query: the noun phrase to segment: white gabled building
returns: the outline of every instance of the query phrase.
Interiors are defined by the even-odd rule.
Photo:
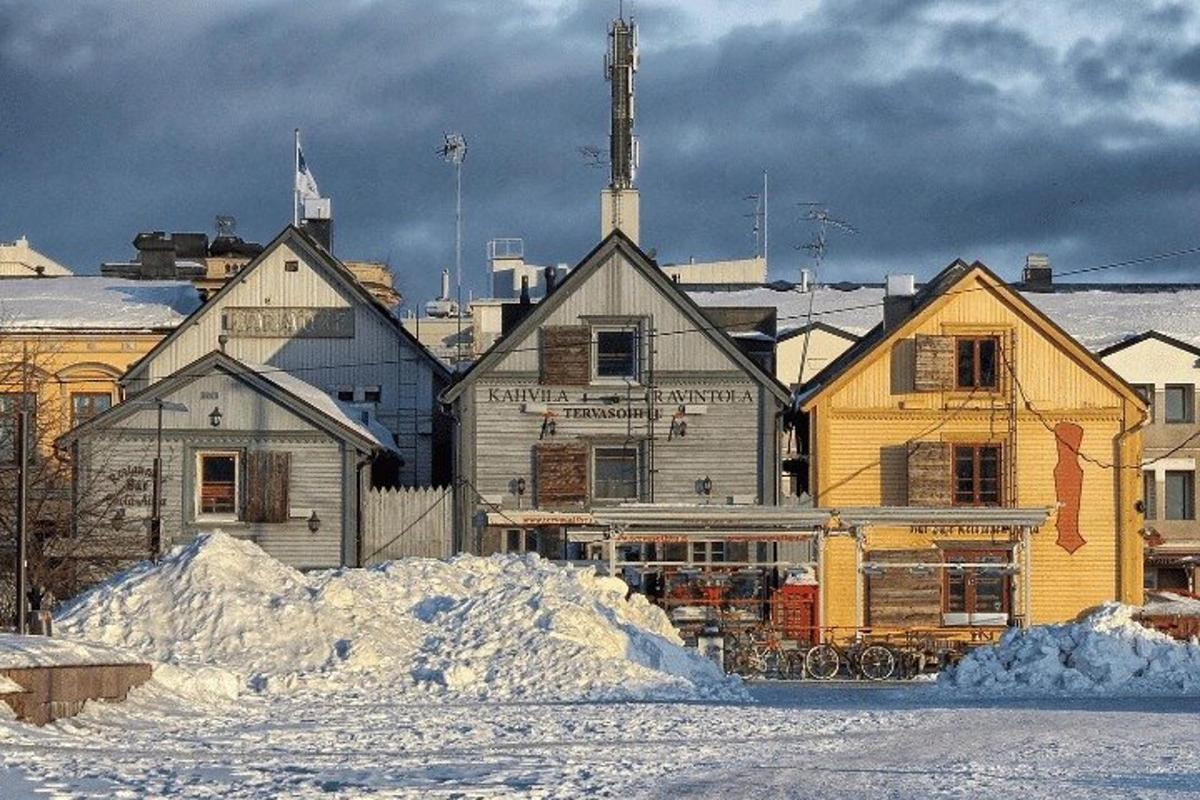
[[[400,324],[399,320],[355,279],[351,272],[307,234],[290,225],[255,258],[128,372],[125,382],[128,394],[136,394],[215,350],[240,361],[290,373],[354,410],[361,420],[384,427],[395,437],[395,448],[403,460],[399,481],[405,485],[420,486],[449,483],[449,461],[434,443],[439,431],[438,395],[449,380],[448,370]]]

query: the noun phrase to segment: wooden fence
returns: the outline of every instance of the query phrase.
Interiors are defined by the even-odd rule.
[[[398,558],[413,557],[447,558],[453,553],[453,491],[450,487],[430,488],[371,489],[365,493],[362,505],[362,535],[361,564],[367,566]]]

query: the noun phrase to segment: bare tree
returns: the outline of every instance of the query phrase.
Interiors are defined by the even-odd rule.
[[[16,501],[19,477],[16,461],[18,412],[29,411],[27,485],[27,585],[44,587],[58,598],[69,597],[104,578],[123,565],[146,556],[148,538],[132,533],[117,511],[124,487],[104,477],[103,470],[91,470],[83,483],[78,479],[69,453],[56,447],[56,439],[74,425],[71,379],[55,377],[60,363],[56,344],[37,338],[0,335],[0,625],[15,621]]]

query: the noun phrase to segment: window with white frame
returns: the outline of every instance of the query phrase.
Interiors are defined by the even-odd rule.
[[[599,380],[619,380],[638,381],[640,377],[640,367],[638,353],[638,329],[636,325],[621,325],[619,326],[597,326],[592,328],[594,346],[594,377]]]
[[[593,449],[592,490],[591,495],[592,501],[636,501],[640,495],[640,448],[635,445],[619,445],[615,446],[598,446]]]
[[[236,520],[239,515],[240,456],[237,451],[220,451],[197,453],[196,502],[196,518],[201,519],[213,519]]]

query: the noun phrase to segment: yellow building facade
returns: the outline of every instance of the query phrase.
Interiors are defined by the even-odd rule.
[[[0,280],[0,396],[1,448],[11,448],[15,413],[24,404],[36,414],[35,441],[40,451],[50,452],[57,437],[84,420],[120,401],[120,378],[200,304],[199,294],[189,282],[137,281],[93,277]]]
[[[1129,385],[981,264],[958,261],[917,292],[888,292],[883,323],[820,373],[801,391],[799,404],[809,450],[809,489],[818,508],[831,509],[836,521],[819,545],[822,625],[837,631],[931,628],[984,639],[1006,626],[1064,622],[1106,601],[1142,601],[1141,430],[1146,407]]]

